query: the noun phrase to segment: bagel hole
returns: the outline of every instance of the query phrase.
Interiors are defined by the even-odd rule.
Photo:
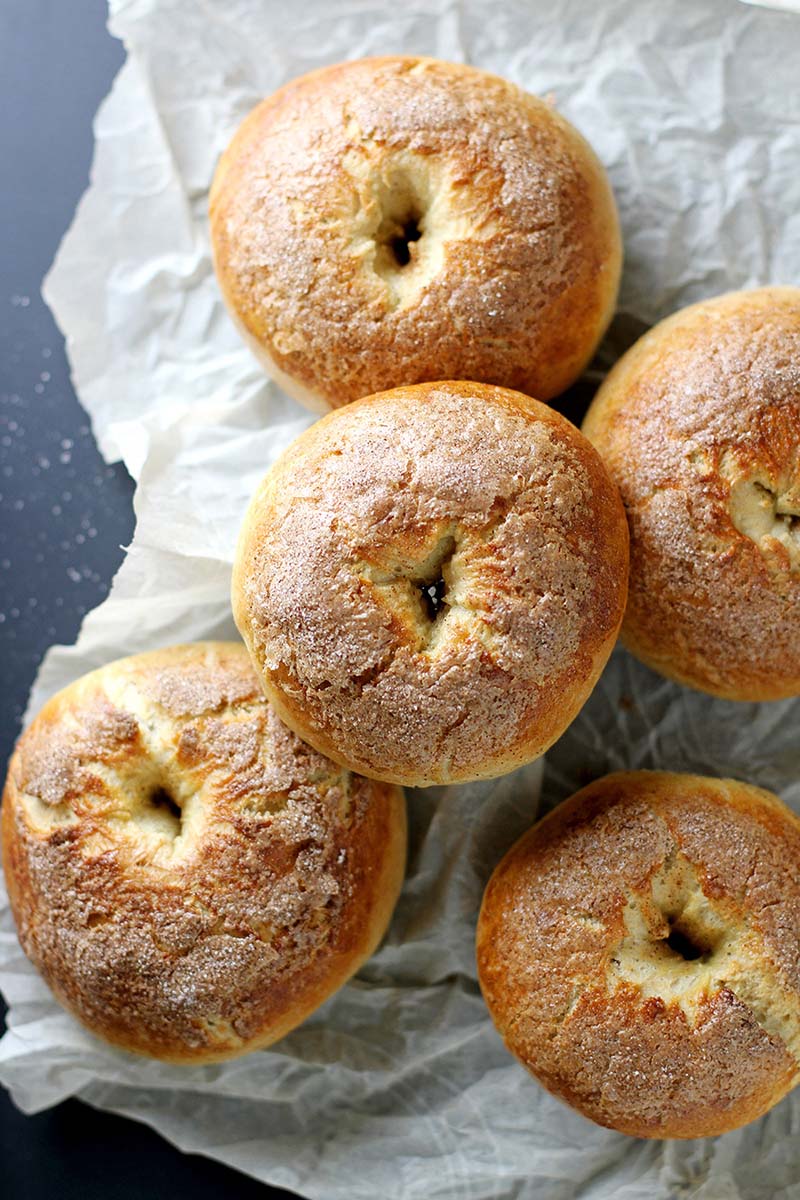
[[[448,605],[448,592],[447,569],[456,550],[456,543],[453,534],[447,534],[442,537],[423,563],[419,564],[416,571],[411,577],[411,582],[416,588],[419,595],[423,612],[431,626],[435,625]]]
[[[690,962],[698,960],[708,953],[710,949],[700,945],[691,937],[674,926],[665,940],[667,945],[673,953],[685,961]]]
[[[392,175],[382,188],[379,198],[380,219],[373,235],[377,250],[374,263],[375,270],[390,286],[401,277],[413,273],[413,268],[418,260],[417,247],[425,235],[425,215],[428,204],[419,180],[401,170]]]
[[[443,606],[447,590],[447,586],[442,576],[433,581],[419,585],[424,608],[429,619],[432,623],[436,621]]]
[[[667,916],[669,931],[667,937],[663,939],[663,944],[678,958],[686,962],[695,962],[708,959],[718,947],[722,938],[722,930],[705,921],[691,918],[684,914],[677,916]]]
[[[774,553],[774,541],[780,542],[788,553],[792,572],[800,570],[800,485],[796,482],[771,480],[766,472],[759,478],[753,478],[750,464],[741,465],[732,454],[726,452],[721,461],[720,468],[722,475],[730,481],[729,507],[732,523],[739,532],[754,542],[764,552]]]
[[[403,268],[411,262],[411,245],[420,240],[422,233],[420,225],[420,215],[411,213],[403,222],[401,232],[391,238],[388,244],[391,253],[398,267]]]
[[[157,785],[149,794],[147,800],[148,806],[158,813],[163,823],[167,824],[174,840],[181,834],[183,814],[181,806],[167,788],[162,785]]]

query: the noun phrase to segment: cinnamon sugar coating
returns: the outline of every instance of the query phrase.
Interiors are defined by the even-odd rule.
[[[94,1032],[121,1047],[174,1062],[212,1062],[268,1044],[294,1027],[350,976],[374,949],[388,922],[402,879],[405,848],[405,814],[402,793],[345,772],[298,740],[278,719],[264,698],[243,646],[200,642],[120,660],[84,677],[51,699],[21,739],[11,760],[2,805],[3,865],[21,944],[62,1003]]]
[[[506,1044],[543,1085],[596,1122],[635,1136],[692,1138],[718,1135],[763,1115],[797,1083],[800,1070],[800,821],[775,796],[743,783],[662,772],[629,772],[606,776],[576,794],[523,836],[497,867],[485,893],[477,935],[479,979],[493,1019]]]
[[[670,678],[719,696],[737,700],[768,700],[800,694],[800,290],[786,286],[733,293],[684,309],[651,330],[616,365],[597,394],[582,429],[599,450],[622,495],[631,530],[631,588],[621,637],[630,650],[648,665]]]
[[[613,646],[625,601],[627,559],[626,528],[620,501],[593,449],[566,419],[525,396],[485,385],[448,382],[397,389],[332,412],[297,439],[272,468],[251,503],[242,528],[234,567],[232,599],[236,622],[281,718],[323,753],[367,775],[418,786],[501,774],[537,756],[561,733],[589,694]]]
[[[516,388],[546,400],[566,389],[588,362],[613,313],[620,271],[621,243],[614,201],[603,168],[578,132],[546,104],[498,77],[471,67],[422,57],[369,58],[321,69],[292,82],[261,103],[242,124],[219,163],[210,198],[212,244],[221,290],[233,317],[268,371],[295,397],[323,410],[380,390],[440,378],[476,379]]]

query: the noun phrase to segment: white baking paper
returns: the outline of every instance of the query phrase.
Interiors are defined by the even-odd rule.
[[[279,450],[312,419],[265,381],[223,312],[210,264],[205,208],[214,163],[240,119],[257,100],[296,74],[341,58],[406,50],[473,62],[547,95],[590,138],[609,170],[621,210],[627,253],[618,320],[592,373],[594,379],[642,327],[687,303],[738,286],[800,281],[800,17],[722,0],[406,0],[304,0],[113,0],[111,27],[127,43],[128,58],[98,116],[93,179],[44,289],[67,339],[76,384],[106,458],[122,457],[137,480],[135,540],[105,603],[87,617],[76,647],[50,650],[33,691],[31,709],[82,672],[126,653],[193,638],[235,636],[228,609],[229,570],[238,523],[254,486]],[[0,1079],[29,1113],[71,1096],[146,1122],[175,1143],[317,1200],[472,1198],[665,1200],[800,1197],[800,1097],[788,1098],[757,1124],[725,1137],[693,1143],[637,1141],[597,1128],[546,1094],[505,1051],[480,999],[473,960],[473,933],[482,887],[501,854],[535,817],[587,780],[610,769],[646,766],[734,775],[774,789],[800,811],[800,702],[743,706],[699,696],[659,679],[618,650],[586,708],[547,758],[541,802],[539,763],[492,783],[412,793],[409,875],[387,942],[360,974],[303,1026],[272,1049],[212,1068],[174,1068],[113,1051],[89,1035],[60,1009],[18,948],[7,904],[0,914],[0,985],[10,1005],[10,1029],[0,1045]]]

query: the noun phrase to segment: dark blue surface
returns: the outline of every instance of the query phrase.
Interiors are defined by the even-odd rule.
[[[0,203],[3,257],[0,279],[0,635],[4,686],[0,691],[0,759],[5,763],[19,727],[30,684],[43,653],[52,642],[74,642],[83,615],[102,600],[133,531],[132,484],[123,467],[107,467],[98,454],[86,417],[71,388],[63,341],[40,295],[40,285],[87,182],[92,148],[91,118],[123,59],[122,47],[105,33],[103,0],[83,0],[78,6],[53,0],[7,0],[0,8],[0,45],[4,50],[0,84],[0,162],[4,163]]]
[[[105,4],[98,0],[4,0],[0,4],[0,162],[4,165],[0,204],[2,267],[0,271],[0,650],[2,665],[0,756],[4,771],[38,663],[51,642],[73,642],[84,614],[103,599],[133,532],[132,484],[123,467],[104,465],[70,383],[62,339],[39,295],[40,284],[87,182],[92,147],[91,118],[123,60],[122,47],[105,32]],[[121,1200],[195,1198],[287,1196],[205,1159],[181,1155],[145,1127],[69,1102],[33,1118],[21,1115],[0,1088],[0,1197]]]

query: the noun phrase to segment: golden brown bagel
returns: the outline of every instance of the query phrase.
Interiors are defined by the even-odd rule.
[[[800,289],[778,287],[733,293],[684,309],[651,330],[617,364],[599,390],[582,428],[598,449],[621,491],[631,530],[631,588],[621,637],[628,648],[648,666],[677,681],[732,700],[768,700],[800,694]]]
[[[621,242],[614,200],[602,166],[579,133],[547,105],[505,80],[471,67],[426,58],[394,56],[349,62],[317,70],[292,82],[258,105],[242,124],[219,163],[210,197],[212,249],[222,294],[234,320],[269,373],[293,396],[320,412],[387,388],[439,378],[476,379],[516,388],[548,401],[574,381],[590,358],[613,313],[621,264]]]
[[[496,868],[485,893],[477,934],[478,976],[494,1022],[511,1050],[546,1088],[600,1124],[637,1137],[702,1138],[731,1130],[762,1115],[797,1083],[800,1052],[800,821],[775,796],[743,783],[660,772],[610,774],[577,793],[521,838]]]
[[[50,700],[19,742],[11,761],[2,805],[2,841],[5,878],[22,945],[61,1002],[93,1032],[122,1048],[178,1063],[214,1062],[269,1044],[297,1025],[349,977],[374,950],[387,925],[401,884],[405,850],[405,809],[401,791],[352,776],[304,745],[280,723],[263,697],[242,645],[200,642],[123,659],[85,676]]]
[[[521,394],[480,384],[447,382],[396,389],[338,409],[303,433],[277,461],[258,490],[245,517],[234,563],[232,601],[236,621],[278,714],[304,739],[335,760],[372,777],[418,786],[499,775],[537,757],[557,738],[586,700],[612,650],[626,600],[627,530],[620,500],[595,451],[564,417]]]

